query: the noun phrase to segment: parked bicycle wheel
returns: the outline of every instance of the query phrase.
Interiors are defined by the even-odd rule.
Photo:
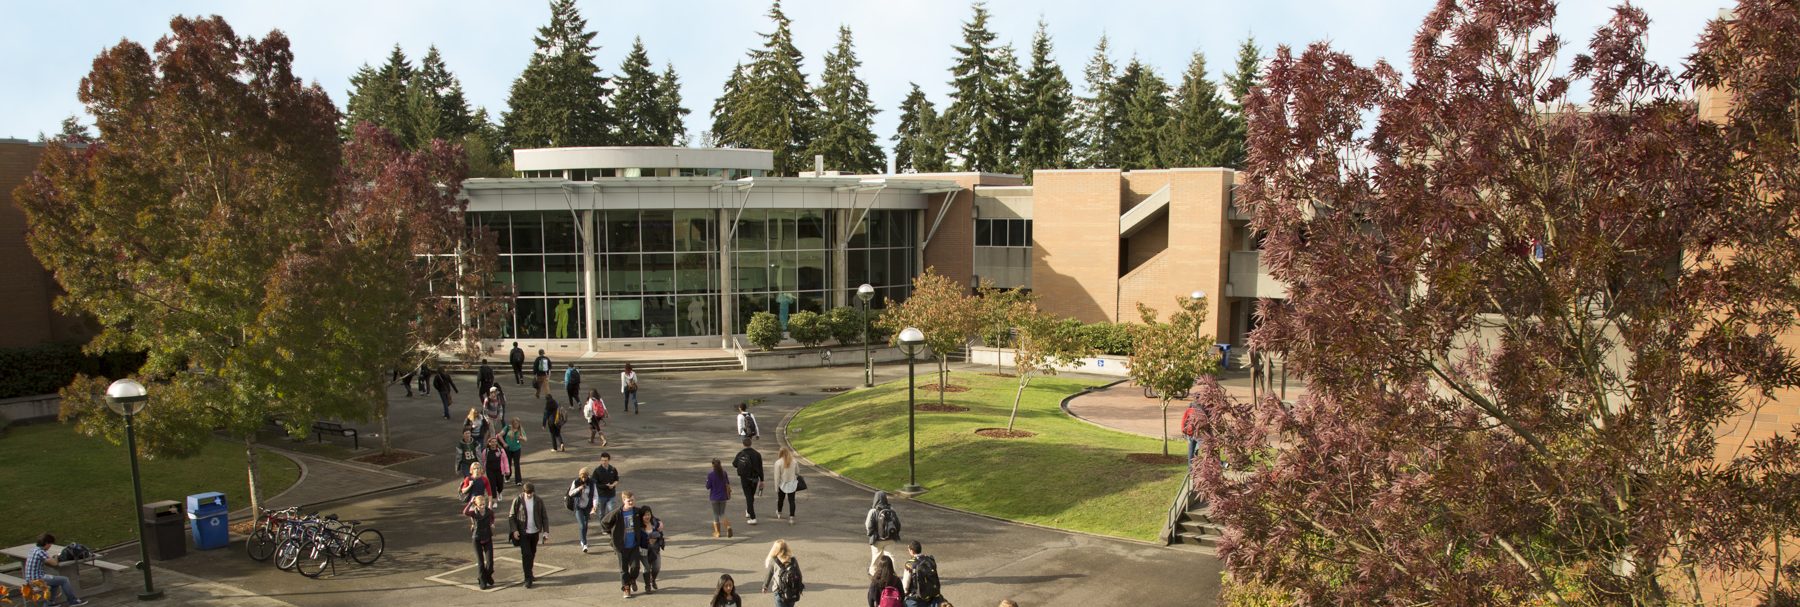
[[[257,561],[268,561],[273,555],[277,546],[274,535],[266,528],[258,527],[251,534],[245,543],[250,557]]]
[[[291,537],[279,543],[275,551],[275,564],[280,570],[291,571],[296,567],[301,550],[299,538]]]
[[[298,561],[297,570],[303,575],[309,578],[318,578],[330,564],[331,558],[331,549],[323,542],[314,542],[300,550],[300,557]]]
[[[352,559],[363,565],[371,565],[383,554],[385,546],[385,540],[382,533],[374,529],[364,529],[359,531],[351,541],[349,553]]]

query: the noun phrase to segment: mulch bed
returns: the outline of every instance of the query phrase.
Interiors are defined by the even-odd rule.
[[[981,375],[992,377],[1007,378],[1016,378],[1016,375],[1009,373],[996,373],[988,372],[986,373],[982,373]]]
[[[427,456],[429,454],[413,451],[396,449],[389,453],[376,453],[350,459],[354,461],[384,467],[391,466]]]
[[[1158,465],[1182,463],[1186,461],[1184,456],[1171,454],[1167,455],[1159,454],[1133,453],[1126,456],[1129,461],[1141,464],[1154,464]]]
[[[965,412],[971,410],[965,406],[947,404],[941,405],[934,403],[921,403],[916,405],[916,409],[920,411],[933,412]]]
[[[1027,438],[1035,436],[1035,433],[1021,430],[1010,430],[1003,428],[983,428],[976,430],[976,434],[984,437],[1002,439]]]
[[[920,389],[925,390],[938,391],[952,393],[968,392],[970,388],[965,386],[950,384],[940,390],[938,384],[934,383],[919,386]]]

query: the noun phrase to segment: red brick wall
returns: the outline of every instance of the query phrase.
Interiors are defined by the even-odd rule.
[[[13,200],[13,190],[21,185],[34,171],[45,147],[15,140],[0,142],[0,195],[5,204],[0,206],[0,293],[5,294],[0,299],[0,347],[14,347],[38,344],[56,339],[57,326],[68,324],[50,308],[56,292],[53,280],[34,257],[25,241],[26,222],[24,214]]]

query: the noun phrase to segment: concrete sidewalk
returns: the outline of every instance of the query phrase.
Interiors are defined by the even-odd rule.
[[[1142,387],[1126,381],[1107,388],[1090,392],[1071,399],[1068,404],[1068,411],[1077,418],[1102,426],[1147,437],[1160,439],[1163,435],[1163,413],[1160,399],[1145,396]],[[1252,398],[1252,381],[1248,373],[1235,371],[1220,376],[1219,381],[1229,398],[1244,400]],[[1181,415],[1191,399],[1175,399],[1170,402],[1168,414],[1168,431],[1172,440],[1181,438]],[[1304,388],[1291,381],[1286,389],[1286,398],[1290,401],[1305,393]],[[1277,383],[1277,395],[1281,389]]]

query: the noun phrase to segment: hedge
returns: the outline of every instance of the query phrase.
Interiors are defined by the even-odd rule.
[[[1073,319],[1065,319],[1058,322],[1056,329],[1059,333],[1076,338],[1097,352],[1110,355],[1129,356],[1133,351],[1132,324],[1103,322],[1087,324]]]
[[[71,343],[51,343],[14,348],[0,348],[0,399],[53,394],[71,383],[78,373],[114,379],[134,374],[146,359],[143,353],[111,353],[101,356],[92,356],[82,353],[80,345]]]

